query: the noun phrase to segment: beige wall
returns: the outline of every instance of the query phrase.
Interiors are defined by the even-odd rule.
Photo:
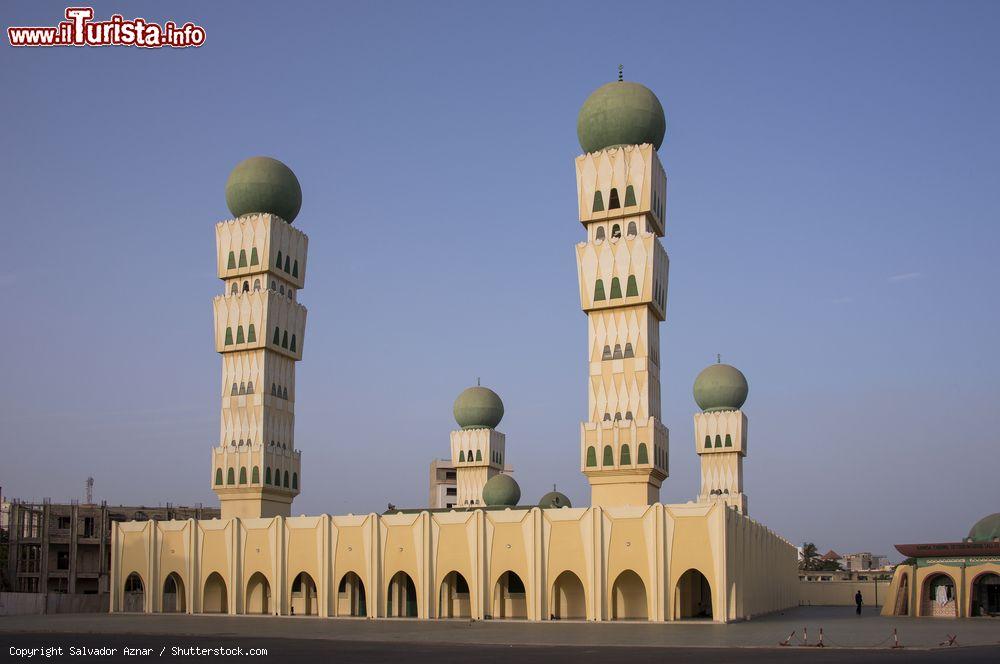
[[[818,605],[855,606],[854,596],[857,591],[862,591],[864,606],[884,606],[890,595],[890,581],[803,581],[799,580],[799,605]]]
[[[606,508],[514,509],[329,516],[115,523],[113,534],[112,584],[115,590],[111,610],[119,612],[139,601],[146,612],[163,611],[163,583],[172,572],[182,581],[186,613],[211,611],[225,595],[227,613],[305,613],[307,605],[321,616],[346,615],[353,600],[337,591],[343,576],[353,571],[363,585],[367,616],[386,617],[390,593],[394,593],[392,614],[398,614],[406,588],[390,581],[402,572],[412,580],[417,618],[448,616],[550,618],[677,620],[710,606],[715,621],[736,620],[797,605],[796,548],[754,521],[719,503]],[[131,571],[143,578],[144,596],[125,598],[124,581]],[[295,577],[308,573],[307,591],[292,592]],[[461,575],[469,592],[458,594],[454,573]],[[214,572],[223,583],[206,583]],[[509,581],[513,572],[522,582]]]

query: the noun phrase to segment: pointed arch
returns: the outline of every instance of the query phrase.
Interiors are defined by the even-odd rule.
[[[217,572],[212,572],[206,579],[202,595],[202,613],[229,613],[227,586],[223,577]]]
[[[603,450],[603,459],[602,466],[614,466],[613,450],[610,445],[606,445]]]
[[[678,580],[674,597],[674,619],[713,619],[711,586],[706,576],[698,570],[693,568],[684,572]]]
[[[317,586],[311,575],[302,570],[292,581],[290,591],[289,604],[292,614],[298,616],[313,616],[318,615]]]
[[[279,250],[277,253],[276,261],[275,266],[277,269],[281,269],[282,265],[282,252]]]
[[[598,226],[595,232],[595,241],[604,241],[606,238],[606,234],[604,226]]]
[[[243,268],[247,267],[247,254],[245,249],[241,249],[239,256],[239,268]]]
[[[722,447],[722,445],[721,436],[717,434],[715,437],[715,447],[717,448]]]
[[[491,614],[494,618],[507,619],[528,619],[528,610],[527,595],[525,585],[520,576],[512,571],[508,570],[499,575],[494,585]]]
[[[712,448],[712,444],[711,437],[710,435],[706,435],[705,438],[705,443],[704,448],[708,449]]]
[[[235,472],[234,468],[230,467],[227,474],[227,485],[235,485]]]
[[[477,448],[476,452],[475,459],[478,463],[482,461],[482,457],[481,450]]]
[[[247,483],[247,472],[246,467],[241,467],[239,477],[239,484],[243,485]]]
[[[609,196],[608,210],[618,209],[621,207],[617,188],[611,188]]]
[[[645,586],[640,576],[634,570],[626,569],[617,576],[612,586],[611,593],[611,612],[612,620],[648,620],[648,606]]]
[[[604,206],[602,192],[599,190],[595,191],[592,209],[592,212],[599,212],[604,211]]]
[[[290,350],[292,352],[296,352],[297,348],[297,343],[296,336],[294,333],[291,335]]]
[[[275,327],[274,332],[272,343],[277,346],[280,345],[280,331],[278,327]]]
[[[225,333],[225,337],[224,344],[228,346],[229,345],[233,345],[233,332],[231,327],[227,327]]]
[[[248,343],[252,343],[256,342],[256,338],[255,327],[253,323],[250,323],[248,327],[247,340]]]
[[[258,466],[253,466],[251,474],[251,484],[260,484],[260,475]]]
[[[132,571],[125,579],[123,586],[123,597],[122,612],[145,612],[145,584],[141,575],[137,571]]]
[[[259,261],[258,252],[256,247],[251,248],[250,263],[251,266],[258,265]]]
[[[184,583],[180,575],[176,572],[172,572],[165,577],[161,600],[161,610],[165,613],[184,613],[186,609],[186,596]]]
[[[469,586],[464,576],[456,571],[452,571],[445,575],[440,586],[437,617],[444,618],[471,618],[471,598]]]
[[[726,433],[724,446],[727,447],[731,447],[733,446],[731,434]]]
[[[236,338],[236,343],[239,344],[245,343],[245,339],[243,327],[242,325],[237,327]]]
[[[289,488],[289,474],[287,470],[285,470],[283,476],[283,488]]]
[[[367,612],[365,586],[359,575],[352,571],[348,571],[341,578],[338,584],[336,606],[336,616],[351,616],[358,617],[367,616]]]
[[[586,467],[596,467],[597,465],[596,450],[594,446],[588,446],[586,454]]]
[[[464,450],[460,450],[459,459],[460,464],[465,462],[465,454]]]
[[[223,475],[222,468],[217,468],[215,475],[215,485],[219,486],[223,484]]]
[[[265,467],[265,477],[264,484],[269,485],[272,483],[272,474],[271,467]]]
[[[550,601],[551,613],[556,619],[575,619],[582,620],[587,618],[585,589],[578,575],[571,571],[567,570],[559,574],[553,582]]]
[[[627,280],[626,295],[628,297],[637,297],[639,293],[638,292],[637,282],[634,275],[629,275]]]
[[[292,475],[292,480],[291,487],[294,491],[298,489],[298,477],[297,472],[293,472]]]
[[[622,293],[620,281],[619,277],[613,277],[611,282],[610,299],[618,299],[622,297]]]
[[[295,260],[292,267],[292,273],[291,271],[292,276],[296,278],[299,276],[298,273],[298,262],[299,261]]]
[[[248,582],[245,597],[245,613],[249,615],[267,615],[271,613],[273,609],[271,599],[271,586],[266,576],[260,572],[255,572],[250,578]]]
[[[649,463],[648,454],[648,449],[646,443],[639,443],[638,447],[637,456],[637,463],[641,465]]]
[[[232,269],[236,269],[236,263],[235,252],[230,251],[228,255],[227,269],[231,270]]]
[[[285,257],[283,270],[287,273],[291,272],[290,271],[290,257],[286,255]]]
[[[627,185],[626,189],[624,205],[625,207],[634,206],[637,204],[635,194],[634,187],[631,185]]]
[[[622,444],[620,452],[620,465],[631,465],[631,459],[630,448],[628,444]]]
[[[282,340],[281,347],[287,349],[288,347],[288,334],[287,330],[284,330],[282,336]]]
[[[410,575],[403,571],[398,571],[391,577],[387,587],[386,600],[386,611],[385,616],[389,618],[396,617],[418,617],[418,600],[415,585]]]

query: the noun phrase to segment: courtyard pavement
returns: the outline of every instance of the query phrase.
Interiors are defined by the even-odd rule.
[[[867,609],[861,617],[856,616],[853,607],[799,607],[748,621],[723,625],[707,622],[668,623],[547,621],[540,623],[495,620],[472,622],[465,620],[366,619],[301,617],[144,614],[73,614],[0,617],[0,644],[14,636],[63,634],[176,636],[341,641],[358,643],[375,642],[382,644],[489,644],[500,645],[684,648],[774,648],[794,630],[791,646],[801,646],[804,629],[808,631],[809,644],[816,644],[822,627],[826,646],[836,648],[890,649],[894,627],[905,650],[937,648],[953,634],[959,646],[985,646],[1000,662],[1000,619],[963,619],[959,620],[878,616],[876,608]]]

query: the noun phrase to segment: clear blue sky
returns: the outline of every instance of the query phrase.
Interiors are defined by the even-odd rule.
[[[3,320],[0,396],[0,481],[7,496],[80,498],[87,475],[96,477],[96,495],[115,503],[216,503],[210,488],[210,449],[218,440],[221,361],[213,351],[211,298],[222,290],[214,272],[214,223],[227,217],[223,189],[230,168],[247,155],[270,154],[292,166],[302,183],[305,204],[295,224],[310,236],[310,278],[299,299],[310,309],[303,361],[298,370],[297,446],[303,450],[303,489],[293,513],[360,512],[426,504],[429,460],[447,455],[453,398],[479,376],[505,400],[508,455],[527,502],[556,485],[578,505],[590,494],[578,467],[579,423],[586,410],[586,321],[579,309],[573,246],[585,236],[575,217],[576,114],[588,92],[615,77],[617,66],[658,93],[667,114],[667,136],[659,153],[669,175],[667,250],[672,260],[667,322],[662,329],[664,419],[671,431],[671,477],[664,483],[663,502],[692,500],[699,482],[692,432],[692,380],[717,352],[749,376],[750,455],[745,465],[750,514],[794,542],[894,554],[892,543],[959,539],[977,518],[1000,509],[998,327],[1000,4],[985,2],[691,3],[413,3],[95,2],[96,15],[199,22],[208,32],[204,47],[182,51],[0,48],[3,258],[0,274]],[[65,3],[5,2],[2,25],[55,25]]]

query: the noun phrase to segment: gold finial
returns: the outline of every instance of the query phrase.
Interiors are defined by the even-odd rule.
[[[623,65],[619,63],[618,70],[618,81],[621,82],[623,81]]]

